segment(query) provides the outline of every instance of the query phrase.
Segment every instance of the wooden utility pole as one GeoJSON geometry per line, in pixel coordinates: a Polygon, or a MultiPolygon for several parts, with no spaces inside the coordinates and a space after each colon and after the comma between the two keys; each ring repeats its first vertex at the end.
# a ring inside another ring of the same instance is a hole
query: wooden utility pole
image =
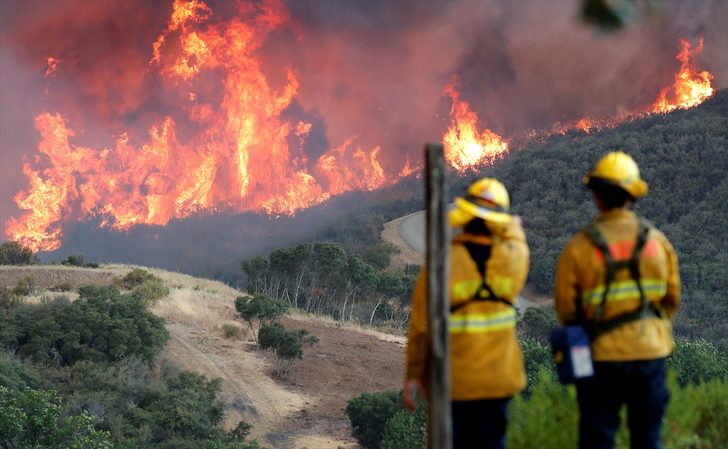
{"type": "Polygon", "coordinates": [[[443,145],[439,144],[425,144],[427,220],[426,224],[427,242],[426,252],[429,341],[429,379],[428,400],[429,422],[429,449],[452,449],[451,437],[452,430],[451,421],[449,343],[448,317],[449,313],[449,245],[445,220],[445,204],[444,181],[445,170],[443,145]]]}

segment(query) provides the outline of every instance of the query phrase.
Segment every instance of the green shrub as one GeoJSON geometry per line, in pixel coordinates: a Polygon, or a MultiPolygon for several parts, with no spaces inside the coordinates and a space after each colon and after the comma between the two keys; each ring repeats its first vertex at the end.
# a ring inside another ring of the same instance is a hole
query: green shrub
{"type": "Polygon", "coordinates": [[[188,372],[183,372],[165,381],[165,389],[158,391],[148,391],[140,400],[138,405],[141,410],[138,417],[148,426],[153,436],[152,441],[160,441],[177,439],[188,440],[203,440],[209,438],[213,429],[221,422],[225,406],[215,398],[220,391],[222,383],[220,379],[208,380],[204,375],[188,372]]]}
{"type": "Polygon", "coordinates": [[[665,426],[665,449],[703,449],[724,448],[728,447],[728,406],[728,382],[724,379],[713,379],[699,385],[687,385],[681,388],[677,386],[677,381],[673,375],[671,381],[671,398],[668,408],[665,426]]]}
{"type": "Polygon", "coordinates": [[[696,384],[718,378],[724,379],[728,378],[728,354],[720,351],[711,343],[701,339],[696,341],[684,340],[677,340],[675,352],[668,359],[668,366],[676,371],[677,375],[677,380],[682,387],[688,384],[696,384]]]}
{"type": "Polygon", "coordinates": [[[26,389],[14,393],[0,385],[0,447],[6,448],[65,449],[113,449],[110,433],[95,429],[94,424],[96,420],[88,414],[67,417],[63,416],[59,398],[54,392],[26,389]]]}
{"type": "Polygon", "coordinates": [[[22,363],[14,354],[0,350],[0,385],[12,390],[20,390],[27,387],[37,388],[42,384],[40,379],[34,370],[22,363]]]}
{"type": "Polygon", "coordinates": [[[55,361],[61,365],[71,365],[81,360],[90,360],[98,362],[113,362],[132,355],[139,355],[150,364],[170,337],[164,326],[164,321],[150,313],[138,300],[129,295],[121,295],[117,288],[85,286],[79,289],[79,299],[72,303],[56,299],[48,303],[25,308],[14,314],[13,321],[20,331],[18,353],[33,358],[38,361],[55,361]]]}
{"type": "Polygon", "coordinates": [[[132,296],[138,300],[147,307],[149,307],[155,304],[160,300],[168,296],[170,292],[169,288],[164,285],[161,279],[155,277],[152,279],[147,280],[133,288],[132,292],[132,296]]]}
{"type": "Polygon", "coordinates": [[[382,449],[381,443],[387,422],[396,414],[403,409],[403,405],[400,391],[385,391],[376,393],[364,393],[352,399],[348,403],[345,411],[351,423],[352,435],[364,449],[382,449]]]}
{"type": "Polygon", "coordinates": [[[384,433],[381,444],[382,449],[420,449],[427,446],[427,407],[425,403],[421,403],[413,413],[403,409],[399,411],[386,422],[384,433]]]}
{"type": "Polygon", "coordinates": [[[240,337],[241,333],[241,329],[237,326],[232,324],[226,323],[222,326],[224,337],[229,339],[233,338],[237,338],[240,337]]]}
{"type": "Polygon", "coordinates": [[[19,280],[15,286],[12,291],[15,295],[22,296],[26,296],[35,295],[40,292],[40,287],[37,279],[33,276],[28,276],[19,280]]]}
{"type": "Polygon", "coordinates": [[[518,324],[520,332],[526,336],[534,339],[542,345],[550,345],[550,335],[553,330],[557,329],[560,325],[557,319],[555,310],[552,305],[545,306],[531,307],[526,310],[518,324]]]}
{"type": "Polygon", "coordinates": [[[61,264],[66,265],[82,267],[86,264],[85,256],[81,255],[69,255],[65,260],[61,261],[61,264]]]}
{"type": "Polygon", "coordinates": [[[122,278],[121,283],[121,288],[127,290],[131,290],[135,287],[141,285],[146,282],[156,280],[162,281],[160,279],[148,271],[140,268],[134,268],[122,278]]]}
{"type": "Polygon", "coordinates": [[[522,337],[518,339],[523,353],[527,381],[527,385],[524,395],[530,394],[540,381],[542,375],[546,375],[552,379],[556,379],[556,369],[550,347],[541,343],[537,340],[529,337],[522,337]]]}
{"type": "Polygon", "coordinates": [[[24,302],[23,297],[15,292],[14,289],[12,290],[5,287],[0,287],[0,309],[6,310],[6,311],[14,308],[24,302]]]}
{"type": "Polygon", "coordinates": [[[270,349],[274,352],[277,366],[276,375],[282,377],[287,375],[294,360],[302,358],[304,345],[311,345],[318,342],[318,338],[311,336],[306,330],[288,330],[280,323],[275,322],[261,326],[259,340],[260,348],[265,350],[270,349]]]}
{"type": "Polygon", "coordinates": [[[575,390],[572,386],[567,388],[559,384],[548,371],[542,370],[537,384],[531,389],[531,393],[527,398],[517,395],[510,404],[508,434],[508,447],[514,449],[558,449],[570,447],[576,447],[578,414],[575,390]]]}
{"type": "Polygon", "coordinates": [[[69,292],[73,289],[72,285],[68,282],[62,282],[64,283],[57,284],[50,288],[50,291],[57,292],[69,292]]]}
{"type": "Polygon", "coordinates": [[[11,350],[13,353],[17,347],[17,342],[18,338],[21,334],[21,331],[18,327],[18,325],[12,316],[7,316],[4,313],[0,313],[0,350],[11,350]]]}

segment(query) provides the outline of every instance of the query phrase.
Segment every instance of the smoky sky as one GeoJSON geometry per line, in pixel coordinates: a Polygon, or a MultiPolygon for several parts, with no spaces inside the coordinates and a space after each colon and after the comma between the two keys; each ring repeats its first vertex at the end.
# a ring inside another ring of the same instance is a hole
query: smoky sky
{"type": "MultiPolygon", "coordinates": [[[[548,128],[555,122],[569,122],[583,117],[606,118],[642,111],[655,100],[661,88],[670,86],[681,63],[675,59],[681,37],[695,44],[702,35],[706,45],[696,61],[698,69],[711,71],[715,88],[728,86],[728,2],[717,0],[667,1],[661,12],[643,17],[616,33],[604,34],[578,20],[579,1],[481,1],[287,0],[283,4],[289,19],[267,37],[256,56],[270,85],[275,89],[286,84],[286,69],[293,69],[300,83],[297,96],[282,117],[313,124],[303,150],[311,160],[352,137],[364,149],[381,146],[380,159],[388,172],[398,172],[407,157],[417,164],[423,142],[439,140],[449,124],[450,99],[443,95],[444,87],[455,80],[462,97],[479,116],[480,125],[508,138],[533,128],[548,128]]],[[[61,112],[76,133],[73,143],[96,148],[110,147],[121,133],[128,133],[131,141],[143,142],[151,128],[168,116],[176,118],[181,141],[195,132],[194,126],[176,106],[182,102],[181,92],[167,86],[149,68],[153,42],[168,23],[173,1],[140,0],[122,1],[45,0],[29,1],[2,0],[0,10],[0,224],[20,214],[12,198],[28,185],[21,171],[23,161],[34,161],[40,136],[34,128],[34,117],[43,112],[61,112]],[[60,58],[56,72],[46,78],[47,57],[60,58]]],[[[212,22],[229,20],[239,14],[241,2],[209,1],[212,22]]],[[[213,73],[209,73],[210,81],[197,93],[213,100],[221,95],[213,73]]]]}

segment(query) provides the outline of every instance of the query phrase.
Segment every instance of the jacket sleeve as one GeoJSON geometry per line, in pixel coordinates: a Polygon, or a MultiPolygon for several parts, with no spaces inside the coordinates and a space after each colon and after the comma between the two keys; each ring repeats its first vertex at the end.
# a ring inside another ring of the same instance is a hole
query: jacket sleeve
{"type": "Polygon", "coordinates": [[[666,237],[662,236],[660,238],[666,253],[668,264],[668,274],[666,296],[661,300],[661,305],[671,320],[674,320],[680,301],[680,293],[681,284],[678,265],[678,259],[675,251],[673,247],[666,237]]]}
{"type": "Polygon", "coordinates": [[[560,257],[557,266],[555,278],[555,286],[554,295],[556,312],[562,324],[567,324],[576,321],[577,303],[580,299],[580,295],[578,286],[576,258],[574,254],[574,239],[567,244],[560,257]]]}
{"type": "Polygon", "coordinates": [[[428,346],[427,319],[426,286],[426,271],[424,267],[417,279],[413,293],[412,306],[408,336],[407,351],[406,380],[411,379],[417,379],[424,383],[427,369],[428,346]]]}

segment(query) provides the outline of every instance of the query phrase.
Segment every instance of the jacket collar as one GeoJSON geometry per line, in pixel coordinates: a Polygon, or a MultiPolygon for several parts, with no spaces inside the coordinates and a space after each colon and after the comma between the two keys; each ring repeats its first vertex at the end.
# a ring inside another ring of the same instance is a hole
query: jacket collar
{"type": "Polygon", "coordinates": [[[615,208],[602,213],[597,217],[596,221],[600,222],[623,219],[632,219],[636,218],[635,212],[627,209],[615,208]]]}
{"type": "Polygon", "coordinates": [[[493,242],[493,237],[489,236],[476,235],[464,232],[455,235],[452,240],[453,243],[461,243],[459,244],[468,243],[473,243],[481,245],[491,245],[493,242]]]}

